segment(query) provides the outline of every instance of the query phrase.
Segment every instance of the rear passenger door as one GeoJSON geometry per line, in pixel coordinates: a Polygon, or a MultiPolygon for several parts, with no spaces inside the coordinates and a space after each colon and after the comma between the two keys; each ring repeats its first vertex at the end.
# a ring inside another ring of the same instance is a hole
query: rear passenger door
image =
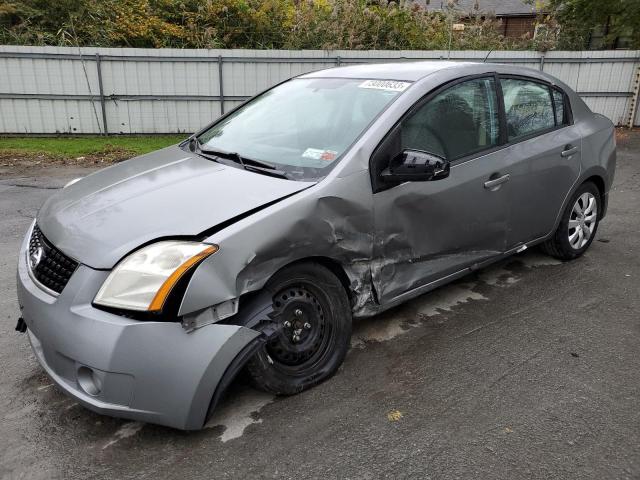
{"type": "Polygon", "coordinates": [[[506,244],[507,250],[550,233],[564,200],[580,173],[581,136],[577,127],[573,124],[569,102],[563,91],[543,81],[524,77],[499,76],[503,99],[507,139],[506,154],[510,164],[508,169],[511,176],[507,191],[509,198],[509,227],[506,244]]]}

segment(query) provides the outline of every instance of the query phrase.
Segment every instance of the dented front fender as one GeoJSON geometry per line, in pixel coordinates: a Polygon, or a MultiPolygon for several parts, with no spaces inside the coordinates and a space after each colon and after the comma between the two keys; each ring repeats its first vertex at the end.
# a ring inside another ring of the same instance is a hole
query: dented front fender
{"type": "Polygon", "coordinates": [[[246,293],[259,290],[276,271],[293,262],[312,257],[324,257],[340,265],[348,279],[355,314],[372,301],[370,266],[374,242],[373,233],[372,196],[368,172],[363,170],[344,177],[322,182],[239,221],[211,235],[207,240],[220,246],[220,250],[201,264],[194,273],[188,285],[179,311],[179,315],[186,315],[237,298],[246,293]]]}

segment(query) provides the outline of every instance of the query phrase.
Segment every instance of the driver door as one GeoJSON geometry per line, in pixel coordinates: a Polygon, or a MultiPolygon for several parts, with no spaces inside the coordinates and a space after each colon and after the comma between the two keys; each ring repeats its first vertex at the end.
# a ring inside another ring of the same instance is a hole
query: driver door
{"type": "Polygon", "coordinates": [[[416,104],[394,128],[376,150],[371,161],[374,204],[375,240],[372,270],[373,280],[380,303],[384,305],[405,294],[504,252],[507,233],[508,199],[504,185],[509,179],[509,163],[503,149],[498,148],[501,143],[500,120],[495,79],[493,75],[461,81],[438,90],[416,104]],[[443,157],[451,163],[449,177],[430,181],[390,182],[381,178],[380,173],[388,166],[390,159],[407,149],[424,151],[443,157]]]}

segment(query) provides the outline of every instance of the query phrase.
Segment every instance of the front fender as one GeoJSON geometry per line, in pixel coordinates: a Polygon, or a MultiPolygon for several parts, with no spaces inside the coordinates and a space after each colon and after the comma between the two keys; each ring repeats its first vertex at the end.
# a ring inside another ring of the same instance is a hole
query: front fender
{"type": "Polygon", "coordinates": [[[349,279],[356,306],[371,299],[371,287],[369,265],[372,253],[373,239],[371,200],[372,195],[368,173],[364,170],[341,178],[337,178],[321,183],[243,219],[213,235],[207,240],[220,246],[219,251],[204,261],[195,271],[186,289],[179,311],[179,315],[186,315],[239,297],[247,293],[261,289],[271,276],[286,265],[306,258],[323,257],[330,259],[341,266],[349,279]]]}

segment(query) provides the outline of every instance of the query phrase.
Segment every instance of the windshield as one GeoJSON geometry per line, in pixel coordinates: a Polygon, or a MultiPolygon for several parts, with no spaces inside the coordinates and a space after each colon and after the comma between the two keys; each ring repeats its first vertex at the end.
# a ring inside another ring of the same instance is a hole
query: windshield
{"type": "Polygon", "coordinates": [[[326,175],[342,155],[364,130],[382,111],[390,102],[410,85],[406,82],[379,80],[317,78],[313,79],[294,79],[272,89],[250,101],[203,133],[198,137],[203,151],[233,152],[245,158],[269,163],[287,174],[288,178],[301,180],[321,178],[326,175]]]}

